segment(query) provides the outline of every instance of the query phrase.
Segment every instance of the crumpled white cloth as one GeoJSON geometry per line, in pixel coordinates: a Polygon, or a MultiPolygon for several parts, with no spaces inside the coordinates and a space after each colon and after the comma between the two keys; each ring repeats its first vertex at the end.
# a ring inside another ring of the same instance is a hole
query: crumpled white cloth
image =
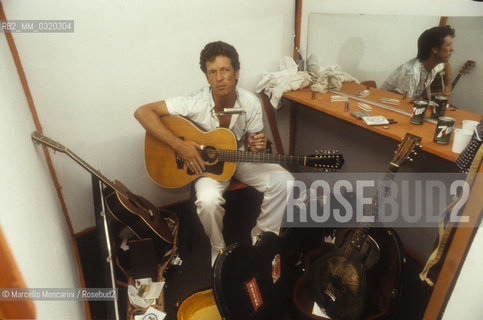
{"type": "Polygon", "coordinates": [[[265,72],[256,87],[256,92],[260,93],[263,91],[268,96],[273,107],[276,109],[280,109],[280,101],[284,92],[308,87],[312,82],[310,75],[305,71],[298,71],[298,66],[291,57],[286,56],[281,59],[280,64],[280,71],[271,73],[265,72]]]}
{"type": "Polygon", "coordinates": [[[359,83],[359,81],[355,78],[349,74],[341,70],[341,67],[337,65],[327,67],[323,70],[321,72],[315,83],[311,86],[311,90],[316,92],[325,93],[329,90],[337,90],[341,89],[343,82],[351,82],[353,81],[359,83]]]}
{"type": "Polygon", "coordinates": [[[322,64],[320,58],[312,54],[308,59],[307,64],[307,69],[309,73],[315,80],[311,87],[311,90],[316,92],[325,93],[329,90],[339,90],[342,86],[343,82],[349,82],[354,81],[358,83],[360,82],[354,77],[346,72],[342,71],[341,67],[339,65],[325,66],[322,64]]]}

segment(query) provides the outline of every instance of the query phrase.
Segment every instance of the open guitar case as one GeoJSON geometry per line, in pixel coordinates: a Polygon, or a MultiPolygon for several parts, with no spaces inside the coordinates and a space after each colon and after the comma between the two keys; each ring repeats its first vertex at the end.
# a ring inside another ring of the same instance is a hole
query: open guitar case
{"type": "MultiPolygon", "coordinates": [[[[262,233],[254,247],[235,243],[227,247],[218,256],[213,266],[212,284],[214,288],[196,293],[185,299],[178,310],[177,320],[249,320],[280,319],[283,312],[290,312],[294,319],[330,319],[312,314],[315,301],[311,285],[308,281],[310,269],[316,260],[331,249],[334,244],[323,241],[325,236],[332,233],[331,229],[302,228],[286,230],[280,237],[272,233],[262,233]]],[[[389,228],[374,228],[371,234],[376,240],[386,244],[381,253],[381,262],[371,269],[367,276],[368,290],[367,294],[368,298],[363,320],[389,319],[399,299],[402,290],[401,283],[402,264],[404,260],[398,235],[389,228]]]]}
{"type": "MultiPolygon", "coordinates": [[[[365,307],[364,315],[361,319],[367,320],[380,319],[390,319],[396,307],[402,292],[402,269],[405,262],[399,237],[393,230],[386,228],[375,228],[371,230],[371,236],[378,241],[384,244],[384,250],[381,251],[380,261],[373,268],[369,270],[367,277],[367,303],[365,307]]],[[[309,319],[316,319],[325,320],[330,318],[313,314],[315,301],[313,291],[313,284],[310,279],[311,268],[315,267],[319,258],[332,249],[334,245],[328,242],[323,244],[319,247],[309,251],[304,255],[303,269],[299,277],[295,282],[292,292],[293,314],[296,319],[306,320],[309,319]]]]}
{"type": "MultiPolygon", "coordinates": [[[[309,281],[309,273],[317,260],[332,249],[334,245],[329,239],[337,229],[331,228],[289,228],[281,230],[280,236],[267,232],[261,235],[254,246],[233,244],[224,249],[215,260],[212,277],[212,289],[196,293],[182,302],[177,315],[177,320],[210,320],[215,319],[244,320],[281,319],[284,314],[290,312],[293,319],[329,319],[312,314],[315,301],[313,286],[309,281]]],[[[402,291],[402,271],[405,260],[398,235],[391,228],[371,228],[370,235],[380,246],[380,261],[367,272],[367,301],[362,320],[389,319],[397,304],[402,291]]]]}
{"type": "MultiPolygon", "coordinates": [[[[402,291],[402,277],[404,266],[406,262],[401,241],[398,235],[394,230],[381,226],[370,229],[369,234],[379,245],[380,253],[379,261],[368,271],[366,281],[367,288],[365,297],[367,302],[363,308],[363,316],[359,320],[390,319],[394,312],[399,301],[402,291]]],[[[317,270],[320,260],[333,249],[337,241],[336,236],[340,228],[302,228],[295,231],[291,239],[298,239],[298,249],[302,260],[292,287],[291,298],[292,314],[295,319],[303,320],[316,319],[322,320],[331,319],[326,312],[327,316],[317,315],[313,312],[317,294],[314,289],[317,284],[316,277],[313,277],[317,270]]],[[[344,195],[354,206],[356,199],[354,193],[348,193],[344,195]]],[[[335,317],[331,320],[345,320],[343,316],[335,317]]]]}

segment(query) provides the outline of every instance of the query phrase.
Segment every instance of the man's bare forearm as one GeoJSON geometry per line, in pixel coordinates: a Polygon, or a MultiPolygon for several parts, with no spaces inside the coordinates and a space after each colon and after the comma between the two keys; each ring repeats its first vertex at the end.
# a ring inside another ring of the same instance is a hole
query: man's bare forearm
{"type": "Polygon", "coordinates": [[[166,128],[161,119],[162,116],[169,115],[169,112],[164,101],[160,101],[141,106],[137,109],[134,114],[135,118],[140,122],[147,132],[157,139],[169,145],[176,150],[179,146],[181,140],[173,134],[170,130],[166,128]]]}

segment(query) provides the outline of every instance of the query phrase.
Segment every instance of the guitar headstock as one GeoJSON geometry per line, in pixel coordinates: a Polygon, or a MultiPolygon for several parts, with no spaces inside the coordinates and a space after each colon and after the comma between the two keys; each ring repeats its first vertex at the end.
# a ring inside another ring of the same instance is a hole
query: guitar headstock
{"type": "Polygon", "coordinates": [[[326,151],[317,152],[306,157],[306,165],[314,168],[319,169],[326,171],[334,171],[338,169],[341,169],[344,163],[344,159],[342,154],[341,154],[336,150],[324,150],[326,151]]]}
{"type": "Polygon", "coordinates": [[[419,146],[419,142],[421,141],[421,137],[414,135],[410,133],[406,133],[403,139],[395,153],[391,165],[398,168],[404,164],[408,160],[413,160],[409,157],[413,154],[415,155],[416,153],[414,149],[419,146]]]}
{"type": "Polygon", "coordinates": [[[469,60],[467,60],[463,66],[460,71],[460,74],[465,74],[469,73],[470,70],[476,65],[475,61],[469,60]]]}
{"type": "Polygon", "coordinates": [[[59,143],[54,141],[40,133],[36,131],[34,131],[31,136],[33,141],[36,142],[40,143],[57,151],[66,153],[68,150],[66,147],[59,143]]]}

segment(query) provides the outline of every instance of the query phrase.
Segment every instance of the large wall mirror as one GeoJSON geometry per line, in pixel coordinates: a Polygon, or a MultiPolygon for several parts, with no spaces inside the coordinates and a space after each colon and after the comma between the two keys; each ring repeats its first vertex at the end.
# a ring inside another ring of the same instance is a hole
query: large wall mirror
{"type": "MultiPolygon", "coordinates": [[[[437,16],[407,16],[310,13],[308,22],[307,43],[307,56],[316,55],[320,64],[325,65],[340,65],[342,69],[355,77],[360,81],[375,80],[378,87],[382,85],[389,73],[401,64],[417,55],[417,39],[422,32],[431,27],[439,25],[441,18],[437,16]]],[[[468,60],[476,61],[476,65],[468,72],[461,76],[453,91],[451,103],[459,108],[478,113],[483,113],[483,92],[481,88],[483,84],[483,17],[448,17],[446,23],[456,29],[456,36],[453,41],[454,45],[454,51],[450,60],[454,79],[468,60]]]]}

